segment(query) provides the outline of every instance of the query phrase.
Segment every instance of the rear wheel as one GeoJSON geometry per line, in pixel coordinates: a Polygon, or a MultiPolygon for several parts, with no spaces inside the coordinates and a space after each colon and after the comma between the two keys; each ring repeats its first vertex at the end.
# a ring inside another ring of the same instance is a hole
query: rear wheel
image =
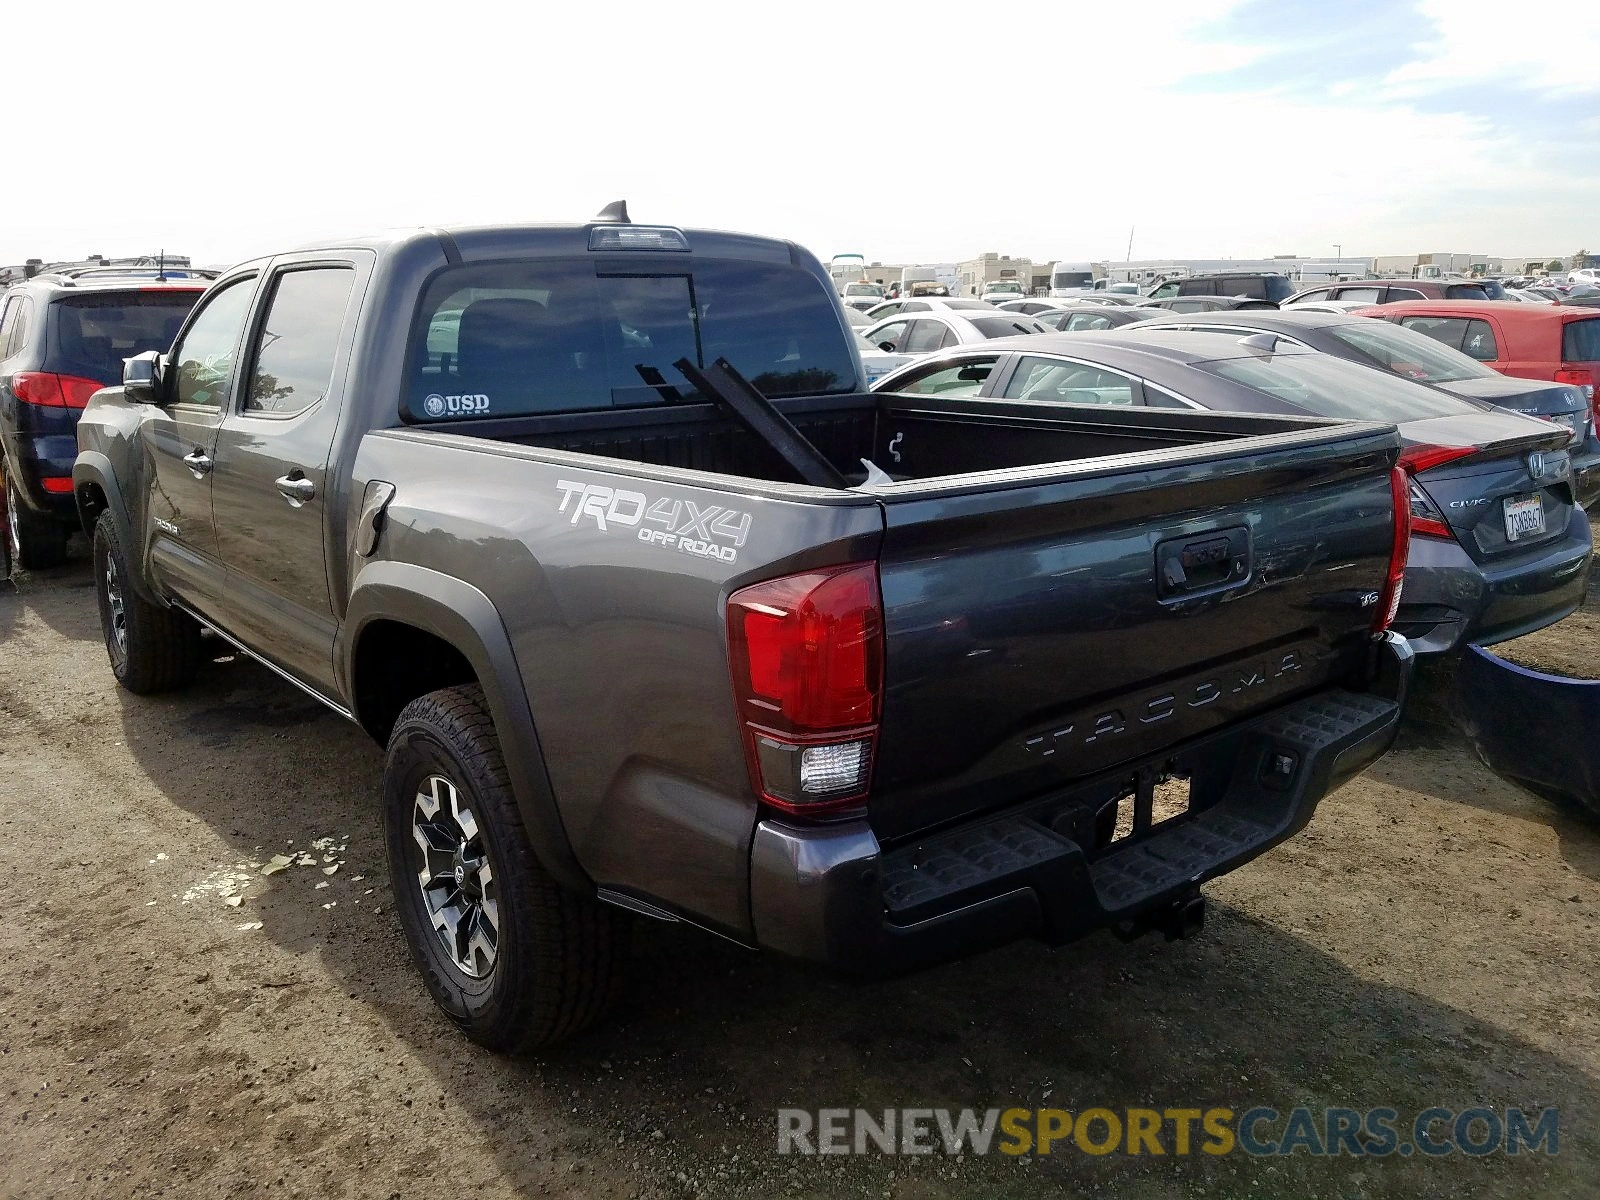
{"type": "Polygon", "coordinates": [[[524,1053],[574,1034],[601,1018],[619,990],[626,948],[627,920],[618,911],[557,884],[539,863],[521,819],[480,686],[441,689],[413,701],[401,713],[389,741],[384,778],[384,815],[392,886],[411,951],[437,1004],[470,1038],[493,1050],[524,1053]]]}
{"type": "Polygon", "coordinates": [[[120,533],[110,512],[101,514],[94,531],[93,558],[102,629],[112,669],[120,685],[142,695],[182,687],[193,680],[201,660],[200,626],[191,616],[175,608],[163,608],[141,597],[130,585],[130,572],[120,533]]]}
{"type": "Polygon", "coordinates": [[[50,517],[39,516],[26,509],[17,493],[15,485],[8,476],[6,483],[7,535],[12,566],[28,570],[58,566],[65,562],[69,531],[62,523],[50,517]]]}

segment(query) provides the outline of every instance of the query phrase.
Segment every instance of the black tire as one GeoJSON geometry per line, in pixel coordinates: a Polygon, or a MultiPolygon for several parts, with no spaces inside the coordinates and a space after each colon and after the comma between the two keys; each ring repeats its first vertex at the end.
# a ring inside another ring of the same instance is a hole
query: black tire
{"type": "Polygon", "coordinates": [[[405,706],[389,739],[384,776],[384,815],[389,868],[398,909],[413,956],[436,1003],[472,1040],[497,1052],[524,1053],[571,1036],[601,1019],[618,993],[624,976],[628,927],[624,913],[556,884],[538,860],[516,806],[496,732],[480,686],[439,689],[405,706]],[[469,822],[437,819],[449,804],[452,787],[455,808],[469,810],[477,837],[462,834],[469,822]],[[470,933],[469,943],[435,930],[435,908],[448,928],[470,933]],[[485,862],[492,877],[486,885],[462,865],[485,862]],[[426,868],[436,882],[427,892],[419,876],[426,868]],[[435,844],[431,856],[424,853],[419,835],[435,844]],[[492,925],[484,902],[494,890],[492,925]],[[460,839],[453,854],[439,848],[460,839]],[[485,953],[492,927],[493,957],[485,953]]]}
{"type": "Polygon", "coordinates": [[[102,631],[113,671],[121,686],[137,694],[148,694],[182,687],[193,681],[202,659],[200,626],[191,616],[175,608],[165,608],[144,599],[131,586],[132,575],[120,532],[110,512],[101,514],[93,534],[93,559],[102,631]],[[120,607],[121,636],[117,633],[120,607]]]}
{"type": "Polygon", "coordinates": [[[8,475],[6,482],[7,538],[12,567],[30,570],[60,566],[65,562],[70,531],[63,523],[51,517],[40,516],[27,509],[17,494],[15,485],[8,475]]]}

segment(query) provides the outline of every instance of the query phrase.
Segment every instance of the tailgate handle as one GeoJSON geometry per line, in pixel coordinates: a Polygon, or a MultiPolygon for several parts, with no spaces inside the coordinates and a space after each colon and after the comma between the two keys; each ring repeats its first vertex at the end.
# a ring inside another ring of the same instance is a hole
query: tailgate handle
{"type": "Polygon", "coordinates": [[[1156,548],[1156,571],[1158,596],[1165,599],[1224,589],[1242,584],[1250,576],[1250,540],[1247,528],[1239,527],[1160,542],[1156,548]]]}

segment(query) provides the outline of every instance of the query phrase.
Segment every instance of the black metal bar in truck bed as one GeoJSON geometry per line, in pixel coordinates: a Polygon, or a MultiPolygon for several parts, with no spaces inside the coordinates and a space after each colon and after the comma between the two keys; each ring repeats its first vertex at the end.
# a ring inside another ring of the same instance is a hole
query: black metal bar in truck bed
{"type": "Polygon", "coordinates": [[[848,488],[849,482],[784,415],[724,358],[718,359],[704,372],[685,357],[672,364],[700,393],[716,403],[779,454],[798,474],[803,482],[817,486],[839,489],[848,488]]]}

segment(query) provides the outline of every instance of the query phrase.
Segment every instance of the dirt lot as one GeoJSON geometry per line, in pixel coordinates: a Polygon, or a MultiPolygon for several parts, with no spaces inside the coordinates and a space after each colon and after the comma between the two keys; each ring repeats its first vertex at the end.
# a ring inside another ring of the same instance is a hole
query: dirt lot
{"type": "MultiPolygon", "coordinates": [[[[1092,1192],[1135,1197],[1595,1196],[1600,1193],[1600,1029],[1595,1020],[1600,961],[1600,829],[1492,777],[1449,730],[1415,729],[1385,762],[1326,801],[1304,835],[1210,888],[1208,928],[1191,942],[1121,944],[1107,934],[1056,952],[1027,943],[891,984],[852,985],[671,926],[639,929],[636,979],[615,1021],[543,1061],[508,1062],[476,1050],[436,1016],[410,967],[390,908],[374,805],[380,754],[361,734],[245,661],[217,661],[185,695],[141,700],[118,691],[105,664],[86,563],[0,587],[0,775],[10,784],[0,851],[0,949],[9,968],[0,984],[1,1195],[30,1197],[99,1195],[504,1196],[1026,1196],[1092,1192]],[[791,1158],[774,1153],[777,1107],[1067,1107],[1394,1107],[1408,1118],[1426,1106],[1561,1107],[1560,1154],[1387,1160],[1107,1155],[791,1158]],[[248,865],[324,838],[340,869],[327,875],[322,857],[265,878],[248,865]],[[223,902],[236,872],[250,879],[237,908],[223,902]]],[[[1600,607],[1526,647],[1530,662],[1600,663],[1600,607]]]]}

